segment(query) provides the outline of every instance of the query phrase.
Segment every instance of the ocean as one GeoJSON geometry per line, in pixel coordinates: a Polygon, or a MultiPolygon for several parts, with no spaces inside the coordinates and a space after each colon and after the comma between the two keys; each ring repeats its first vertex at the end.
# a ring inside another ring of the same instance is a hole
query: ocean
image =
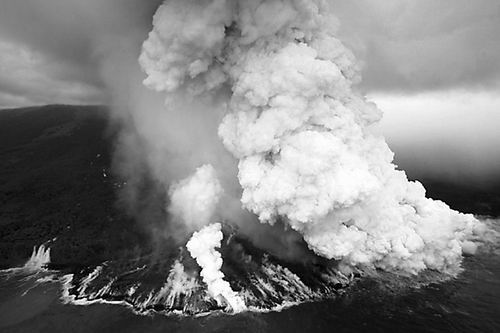
{"type": "Polygon", "coordinates": [[[348,288],[342,295],[330,300],[306,303],[267,313],[248,312],[232,315],[216,311],[208,314],[192,316],[153,314],[139,315],[126,306],[109,304],[72,305],[61,302],[62,287],[57,278],[57,272],[47,271],[33,274],[15,274],[3,272],[0,281],[0,332],[7,332],[295,332],[470,332],[500,332],[500,250],[495,247],[487,251],[465,258],[463,265],[464,271],[457,277],[447,281],[421,286],[411,286],[406,278],[399,282],[373,278],[361,279],[348,288]]]}

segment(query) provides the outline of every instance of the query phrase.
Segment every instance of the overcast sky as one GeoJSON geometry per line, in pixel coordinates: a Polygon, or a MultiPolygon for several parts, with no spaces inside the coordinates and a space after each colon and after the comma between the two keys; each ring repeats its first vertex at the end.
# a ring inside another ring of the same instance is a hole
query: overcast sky
{"type": "MultiPolygon", "coordinates": [[[[497,129],[500,124],[500,0],[333,0],[341,23],[340,36],[363,64],[363,81],[360,88],[386,112],[381,129],[397,152],[406,150],[410,147],[429,163],[442,160],[446,154],[453,173],[486,173],[474,160],[487,159],[491,169],[500,170],[500,135],[497,129]]],[[[0,108],[55,103],[82,104],[107,103],[107,93],[100,75],[100,59],[107,51],[107,45],[133,34],[145,35],[150,28],[152,16],[160,1],[155,0],[1,0],[0,5],[0,108]]],[[[411,153],[400,158],[408,160],[411,153]]],[[[413,161],[417,168],[421,163],[413,161]]]]}
{"type": "Polygon", "coordinates": [[[108,44],[114,44],[120,39],[134,39],[129,36],[136,33],[146,34],[149,29],[153,14],[160,1],[155,0],[0,0],[0,107],[56,103],[83,104],[106,103],[107,93],[101,79],[100,61],[108,50],[108,44]]]}
{"type": "MultiPolygon", "coordinates": [[[[500,1],[493,0],[333,0],[341,23],[340,35],[364,64],[362,89],[367,93],[411,94],[464,88],[468,91],[498,91],[500,79],[500,1]]],[[[0,107],[61,102],[86,103],[103,102],[105,93],[99,77],[99,42],[103,35],[125,35],[133,28],[148,30],[152,14],[159,1],[145,0],[5,0],[0,2],[0,107]]]]}

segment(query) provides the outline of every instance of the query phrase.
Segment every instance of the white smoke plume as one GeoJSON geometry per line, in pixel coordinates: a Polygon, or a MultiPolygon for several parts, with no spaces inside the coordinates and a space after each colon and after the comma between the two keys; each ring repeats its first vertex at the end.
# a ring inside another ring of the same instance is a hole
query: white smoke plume
{"type": "MultiPolygon", "coordinates": [[[[372,132],[372,126],[381,120],[381,112],[352,88],[360,78],[353,54],[335,37],[337,22],[326,0],[170,0],[160,6],[154,16],[153,28],[143,46],[140,63],[147,76],[144,82],[148,87],[166,94],[166,109],[175,111],[178,104],[191,105],[193,100],[203,101],[203,112],[216,118],[225,113],[217,132],[225,147],[238,161],[238,176],[243,207],[257,215],[261,222],[270,223],[280,220],[301,234],[308,245],[318,255],[350,265],[375,267],[393,271],[416,273],[424,269],[434,269],[449,273],[458,272],[464,249],[475,249],[474,241],[483,227],[472,215],[465,215],[452,210],[444,203],[426,198],[421,183],[408,181],[405,174],[392,163],[393,155],[383,138],[372,132]]],[[[218,234],[218,228],[212,226],[205,232],[195,235],[188,244],[197,260],[203,253],[194,250],[212,248],[195,243],[211,233],[218,234]]],[[[236,177],[230,168],[217,173],[236,177]]],[[[176,201],[184,197],[173,192],[176,201]]],[[[219,162],[214,168],[225,166],[219,162]]]]}
{"type": "Polygon", "coordinates": [[[204,227],[199,231],[194,233],[186,246],[191,255],[197,262],[202,269],[200,274],[207,285],[209,294],[217,301],[219,305],[229,305],[233,312],[237,313],[246,309],[243,299],[233,290],[228,282],[224,280],[224,275],[221,270],[223,261],[220,253],[216,249],[220,247],[223,236],[220,223],[215,223],[204,227]]]}
{"type": "Polygon", "coordinates": [[[220,223],[208,225],[213,217],[222,192],[222,188],[216,176],[214,168],[210,165],[204,165],[196,169],[193,175],[172,185],[169,191],[170,200],[169,213],[188,230],[202,229],[192,235],[186,246],[191,255],[201,268],[200,275],[207,286],[208,292],[220,305],[227,305],[235,312],[241,312],[246,308],[243,301],[231,288],[230,284],[224,280],[224,275],[221,270],[222,264],[222,255],[215,249],[221,246],[223,235],[220,223]]]}
{"type": "Polygon", "coordinates": [[[51,252],[50,247],[46,247],[44,243],[38,247],[34,246],[32,254],[29,260],[25,264],[23,268],[27,271],[40,271],[44,269],[51,262],[51,258],[50,253],[51,252]]]}

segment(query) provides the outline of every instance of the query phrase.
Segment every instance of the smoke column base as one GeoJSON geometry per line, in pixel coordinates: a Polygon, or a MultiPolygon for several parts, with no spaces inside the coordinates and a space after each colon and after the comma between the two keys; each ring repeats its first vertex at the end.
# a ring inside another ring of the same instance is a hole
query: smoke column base
{"type": "Polygon", "coordinates": [[[246,310],[246,306],[243,300],[231,287],[229,283],[224,279],[224,275],[221,270],[223,261],[220,252],[215,249],[220,248],[223,237],[220,223],[214,223],[203,228],[199,231],[194,233],[186,246],[191,255],[196,261],[201,268],[201,275],[203,280],[207,285],[209,294],[221,305],[225,302],[229,305],[234,313],[237,313],[246,310]]]}

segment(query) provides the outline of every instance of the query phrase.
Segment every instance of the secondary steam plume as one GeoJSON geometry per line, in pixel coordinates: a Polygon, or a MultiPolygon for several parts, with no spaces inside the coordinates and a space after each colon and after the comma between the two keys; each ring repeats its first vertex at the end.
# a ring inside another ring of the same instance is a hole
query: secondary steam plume
{"type": "Polygon", "coordinates": [[[237,313],[246,309],[244,301],[237,293],[233,291],[229,283],[224,280],[224,275],[221,270],[223,261],[221,254],[215,249],[220,247],[223,236],[220,223],[214,223],[203,228],[199,231],[194,233],[186,245],[191,255],[197,262],[202,269],[200,274],[207,285],[209,294],[217,301],[219,305],[229,305],[233,312],[237,313]]]}
{"type": "MultiPolygon", "coordinates": [[[[372,133],[372,126],[380,120],[382,112],[351,88],[360,78],[354,57],[335,36],[337,22],[326,0],[170,0],[160,6],[154,16],[153,29],[143,46],[140,63],[147,76],[144,82],[149,88],[166,93],[166,110],[172,109],[182,101],[189,106],[193,100],[205,100],[203,114],[225,115],[217,131],[225,147],[238,161],[238,176],[243,207],[252,212],[264,223],[284,222],[301,234],[310,248],[318,255],[339,261],[348,266],[370,266],[393,271],[416,273],[427,268],[449,273],[458,272],[464,249],[474,249],[474,238],[480,233],[482,226],[472,215],[465,215],[452,210],[444,203],[426,198],[423,186],[417,182],[408,181],[406,175],[392,163],[393,155],[382,137],[372,133]]],[[[217,230],[211,228],[191,239],[189,247],[194,249],[203,236],[217,230]]],[[[225,165],[216,163],[217,173],[232,176],[229,169],[218,170],[225,165]]],[[[172,191],[172,202],[188,199],[172,191]]]]}
{"type": "Polygon", "coordinates": [[[174,217],[179,219],[183,224],[187,226],[189,230],[195,230],[209,223],[214,213],[222,191],[222,188],[215,174],[214,168],[210,165],[203,165],[197,169],[195,173],[190,177],[172,185],[169,192],[171,202],[168,210],[174,217]]]}

